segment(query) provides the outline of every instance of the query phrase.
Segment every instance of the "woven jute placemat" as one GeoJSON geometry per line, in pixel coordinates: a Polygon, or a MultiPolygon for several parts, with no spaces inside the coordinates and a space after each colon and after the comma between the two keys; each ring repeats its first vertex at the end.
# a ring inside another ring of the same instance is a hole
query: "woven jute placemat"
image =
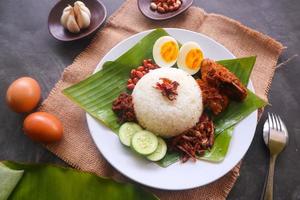
{"type": "MultiPolygon", "coordinates": [[[[267,36],[251,29],[234,20],[218,14],[209,14],[200,8],[194,7],[189,8],[187,12],[169,20],[159,22],[150,20],[144,17],[138,10],[136,4],[136,0],[128,0],[111,16],[103,29],[98,32],[92,42],[81,54],[77,56],[73,63],[65,69],[60,79],[50,93],[48,97],[42,104],[40,110],[52,113],[58,117],[63,122],[64,128],[64,135],[60,142],[46,146],[49,150],[72,166],[78,169],[95,173],[101,176],[110,177],[119,180],[127,180],[108,163],[99,152],[90,136],[86,121],[85,112],[66,98],[61,91],[65,88],[84,79],[91,74],[103,56],[114,46],[122,40],[136,33],[149,29],[160,27],[173,27],[186,29],[202,33],[212,38],[223,45],[233,53],[237,57],[256,55],[257,59],[251,78],[257,94],[266,99],[269,88],[275,69],[278,58],[283,48],[282,44],[267,36]]],[[[208,185],[190,190],[180,191],[166,191],[148,188],[150,190],[163,200],[170,199],[174,200],[185,199],[191,200],[196,199],[225,199],[232,188],[239,174],[239,169],[240,163],[227,174],[218,180],[208,185]]]]}

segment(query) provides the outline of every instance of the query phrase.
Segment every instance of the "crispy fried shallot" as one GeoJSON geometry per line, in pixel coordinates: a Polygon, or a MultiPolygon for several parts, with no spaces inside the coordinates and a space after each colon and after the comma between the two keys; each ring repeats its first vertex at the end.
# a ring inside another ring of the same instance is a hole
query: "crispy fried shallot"
{"type": "Polygon", "coordinates": [[[161,78],[159,79],[163,82],[157,82],[155,86],[153,87],[161,91],[162,95],[166,97],[171,101],[176,100],[176,96],[178,95],[177,90],[179,83],[175,81],[173,81],[167,78],[161,78]]]}

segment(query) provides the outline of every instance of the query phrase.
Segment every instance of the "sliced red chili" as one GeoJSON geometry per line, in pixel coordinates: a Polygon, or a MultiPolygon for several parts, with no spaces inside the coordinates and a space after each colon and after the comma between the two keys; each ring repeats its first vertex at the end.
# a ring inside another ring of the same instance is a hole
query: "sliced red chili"
{"type": "Polygon", "coordinates": [[[157,82],[155,88],[161,91],[162,95],[167,97],[170,101],[176,100],[176,96],[178,95],[177,90],[179,83],[175,81],[173,81],[167,78],[161,78],[159,79],[163,82],[157,82]]]}

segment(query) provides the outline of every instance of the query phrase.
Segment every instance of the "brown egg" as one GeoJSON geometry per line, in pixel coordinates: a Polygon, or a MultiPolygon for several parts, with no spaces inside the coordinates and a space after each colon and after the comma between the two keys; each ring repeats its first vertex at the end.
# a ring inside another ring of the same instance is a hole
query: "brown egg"
{"type": "Polygon", "coordinates": [[[32,140],[40,142],[48,143],[58,141],[62,138],[63,130],[63,126],[61,122],[58,118],[51,114],[44,112],[36,112],[27,116],[24,121],[23,125],[23,129],[26,135],[29,136],[32,140]]]}
{"type": "Polygon", "coordinates": [[[41,90],[39,85],[37,81],[29,77],[23,77],[14,81],[9,87],[6,94],[6,101],[9,107],[14,111],[19,113],[32,111],[37,105],[40,99],[41,95],[41,90]]]}

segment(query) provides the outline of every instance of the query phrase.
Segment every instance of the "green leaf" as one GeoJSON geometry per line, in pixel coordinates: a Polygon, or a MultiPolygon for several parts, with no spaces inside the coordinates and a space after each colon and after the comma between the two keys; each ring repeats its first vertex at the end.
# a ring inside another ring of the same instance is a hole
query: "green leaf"
{"type": "Polygon", "coordinates": [[[248,90],[248,94],[246,98],[243,102],[236,102],[232,101],[229,105],[227,109],[220,114],[215,118],[214,117],[215,130],[215,134],[217,135],[221,133],[228,128],[229,128],[235,125],[246,117],[254,111],[259,108],[264,107],[267,103],[263,100],[256,96],[255,94],[248,90]]]}
{"type": "MultiPolygon", "coordinates": [[[[64,90],[64,94],[76,103],[94,117],[116,132],[118,131],[120,125],[118,124],[116,116],[111,109],[113,100],[122,92],[126,90],[126,82],[128,79],[131,69],[135,68],[141,64],[144,59],[152,58],[152,49],[155,41],[160,37],[168,34],[162,29],[157,29],[150,33],[146,36],[127,52],[114,61],[106,62],[102,70],[98,72],[86,79],[64,90]]],[[[243,103],[231,102],[226,111],[216,118],[214,120],[216,128],[216,141],[219,141],[214,145],[219,153],[214,153],[206,154],[205,158],[212,161],[221,160],[225,157],[230,140],[225,136],[218,139],[217,136],[224,133],[225,135],[230,132],[231,128],[255,110],[267,104],[254,94],[250,92],[248,96],[243,103]]],[[[235,59],[217,61],[226,67],[236,75],[245,85],[247,84],[256,59],[256,57],[247,57],[235,59]]],[[[159,162],[159,166],[167,166],[179,160],[179,155],[175,153],[170,153],[168,152],[165,158],[159,162]]]]}
{"type": "Polygon", "coordinates": [[[158,198],[151,194],[131,184],[121,183],[116,182],[110,179],[102,178],[92,174],[75,170],[70,168],[64,168],[52,165],[36,164],[21,164],[5,161],[4,164],[14,170],[24,170],[25,172],[22,178],[17,186],[11,194],[8,200],[15,200],[19,199],[26,200],[33,200],[37,199],[50,200],[108,200],[130,199],[133,200],[157,200],[158,198]]]}
{"type": "Polygon", "coordinates": [[[5,164],[0,163],[0,200],[5,200],[9,197],[11,193],[14,189],[17,184],[22,177],[24,171],[22,170],[15,170],[11,169],[4,165],[5,164]]]}
{"type": "Polygon", "coordinates": [[[172,164],[176,162],[180,159],[180,154],[178,152],[174,152],[168,151],[164,158],[157,162],[157,164],[161,166],[162,167],[167,167],[172,164]]]}
{"type": "Polygon", "coordinates": [[[221,132],[223,133],[217,136],[216,136],[213,148],[209,151],[206,151],[205,155],[203,157],[199,157],[198,159],[205,160],[213,162],[219,162],[223,161],[227,153],[229,145],[230,145],[231,138],[234,128],[235,127],[231,127],[221,132]]]}
{"type": "Polygon", "coordinates": [[[246,57],[234,59],[224,60],[217,61],[218,63],[223,65],[224,66],[236,75],[244,85],[246,85],[248,84],[251,73],[256,60],[256,56],[252,56],[250,57],[246,57]]]}

